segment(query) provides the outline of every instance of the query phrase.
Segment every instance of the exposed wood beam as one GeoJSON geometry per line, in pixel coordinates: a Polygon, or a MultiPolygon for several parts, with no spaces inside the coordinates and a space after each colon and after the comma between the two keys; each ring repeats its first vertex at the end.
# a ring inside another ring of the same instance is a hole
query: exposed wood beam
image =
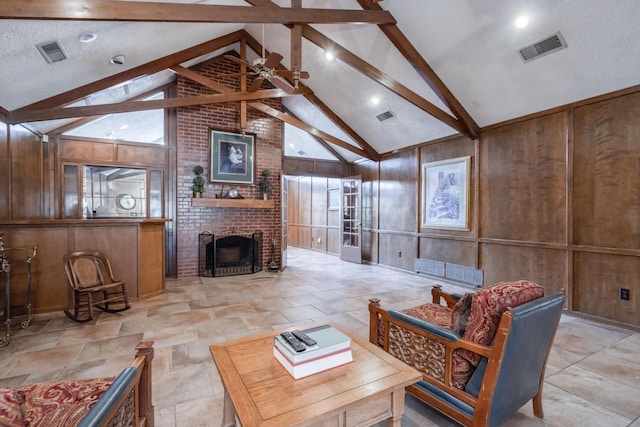
{"type": "Polygon", "coordinates": [[[366,158],[370,158],[368,154],[365,151],[331,135],[317,129],[295,118],[262,103],[250,102],[250,106],[259,110],[266,114],[271,116],[320,138],[333,144],[366,158]]]}
{"type": "Polygon", "coordinates": [[[396,22],[392,15],[386,11],[304,8],[282,8],[275,10],[270,7],[252,7],[175,3],[102,0],[60,0],[56,1],[46,0],[1,0],[0,5],[0,19],[25,19],[119,21],[178,22],[239,23],[322,23],[326,24],[339,23],[379,24],[396,22]]]}
{"type": "Polygon", "coordinates": [[[461,133],[467,134],[467,128],[458,120],[425,99],[380,70],[370,64],[310,26],[304,24],[303,29],[303,36],[310,41],[322,48],[330,51],[338,58],[346,64],[385,87],[422,110],[461,133]]]}
{"type": "MultiPolygon", "coordinates": [[[[326,50],[331,50],[334,55],[348,65],[385,87],[432,116],[456,130],[468,136],[472,136],[467,127],[455,117],[442,110],[422,97],[365,61],[347,49],[332,40],[317,30],[308,25],[302,25],[303,37],[320,47],[326,50]]],[[[272,7],[280,10],[279,6],[270,0],[245,0],[256,7],[272,7]]],[[[293,28],[290,24],[288,28],[293,28]]]]}
{"type": "MultiPolygon", "coordinates": [[[[378,161],[381,159],[380,154],[372,147],[354,130],[348,125],[332,110],[312,92],[304,95],[307,99],[317,107],[337,126],[357,143],[361,149],[368,153],[367,159],[378,161]]],[[[261,52],[262,48],[260,43],[247,32],[246,37],[247,44],[256,52],[261,52]]],[[[304,83],[299,83],[300,87],[304,87],[304,83]]],[[[278,69],[284,69],[284,66],[279,66],[278,69]]],[[[266,51],[266,55],[268,56],[270,52],[266,51]]]]}
{"type": "Polygon", "coordinates": [[[26,106],[14,111],[15,112],[33,109],[41,109],[52,108],[69,104],[92,94],[126,81],[131,80],[140,76],[152,74],[166,69],[172,65],[181,63],[222,48],[239,41],[245,30],[240,30],[158,59],[142,65],[85,85],[26,106]]]}
{"type": "MultiPolygon", "coordinates": [[[[247,105],[270,116],[285,122],[306,131],[311,134],[319,137],[328,142],[346,149],[368,159],[373,160],[369,154],[363,150],[324,132],[318,130],[308,125],[262,103],[258,102],[251,102],[247,105]]],[[[206,87],[222,93],[229,93],[231,89],[204,76],[200,75],[192,70],[179,66],[173,66],[173,70],[187,78],[189,78],[206,87]]],[[[251,41],[247,40],[248,44],[251,41]]]]}
{"type": "Polygon", "coordinates": [[[353,129],[338,115],[328,106],[314,93],[304,94],[306,99],[318,108],[322,112],[326,115],[327,118],[356,142],[364,150],[369,154],[369,158],[375,161],[380,161],[382,156],[374,149],[353,129]]]}
{"type": "MultiPolygon", "coordinates": [[[[416,49],[401,31],[396,24],[380,24],[379,27],[383,32],[421,77],[447,106],[450,110],[462,123],[466,130],[462,133],[474,139],[478,137],[480,133],[480,129],[478,125],[441,80],[416,49]]],[[[370,0],[357,0],[363,9],[368,10],[383,10],[379,4],[370,0]]]]}
{"type": "MultiPolygon", "coordinates": [[[[53,135],[58,135],[63,133],[69,130],[74,129],[83,125],[91,122],[97,119],[94,117],[83,117],[60,126],[47,132],[48,134],[53,135]]],[[[161,91],[167,92],[166,88],[170,85],[165,85],[140,94],[128,98],[123,101],[132,101],[143,100],[148,97],[161,91]]]]}
{"type": "MultiPolygon", "coordinates": [[[[317,142],[333,155],[337,158],[344,163],[350,163],[341,155],[329,144],[322,139],[314,135],[311,135],[317,142]]],[[[285,107],[283,107],[284,111],[289,115],[295,119],[300,120],[296,115],[285,107]]]]}
{"type": "MultiPolygon", "coordinates": [[[[247,101],[240,101],[240,129],[244,131],[247,126],[247,101]]],[[[240,82],[240,88],[241,92],[247,91],[247,78],[246,74],[247,68],[245,64],[241,62],[240,67],[240,71],[241,75],[240,82]]],[[[243,36],[241,40],[240,51],[241,58],[246,61],[246,38],[243,36]]]]}
{"type": "Polygon", "coordinates": [[[267,99],[302,94],[311,90],[307,88],[300,88],[293,93],[289,93],[281,89],[270,89],[251,92],[231,92],[219,94],[188,97],[170,98],[159,100],[137,101],[75,107],[66,107],[38,110],[33,110],[10,112],[8,118],[8,124],[15,124],[36,121],[101,115],[157,109],[176,108],[217,103],[234,102],[245,100],[267,99]]]}

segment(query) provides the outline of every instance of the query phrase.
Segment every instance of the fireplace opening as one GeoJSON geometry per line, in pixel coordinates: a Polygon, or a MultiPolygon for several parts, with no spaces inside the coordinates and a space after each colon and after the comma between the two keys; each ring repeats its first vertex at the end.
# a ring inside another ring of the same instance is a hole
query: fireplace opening
{"type": "Polygon", "coordinates": [[[262,270],[262,232],[240,232],[232,230],[218,234],[205,233],[199,234],[199,275],[213,277],[254,273],[262,270]]]}

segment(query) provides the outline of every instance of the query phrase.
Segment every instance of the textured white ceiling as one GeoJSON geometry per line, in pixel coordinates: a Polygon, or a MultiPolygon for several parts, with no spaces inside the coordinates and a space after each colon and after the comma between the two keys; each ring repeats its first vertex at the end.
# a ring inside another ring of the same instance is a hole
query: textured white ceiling
{"type": "MultiPolygon", "coordinates": [[[[384,0],[380,5],[394,15],[400,29],[430,65],[479,126],[485,126],[640,84],[640,1],[634,0],[517,0],[470,1],[466,0],[384,0]],[[518,54],[518,49],[561,30],[568,48],[524,64],[518,54]],[[523,29],[514,28],[515,17],[525,13],[529,16],[529,25],[523,29]]],[[[263,26],[256,24],[192,24],[0,20],[0,106],[10,111],[242,28],[261,41],[263,26]],[[34,45],[58,39],[69,54],[69,60],[51,65],[44,61],[34,45]],[[80,44],[78,36],[86,32],[96,32],[99,38],[92,44],[80,44]],[[110,65],[109,60],[116,54],[126,54],[125,66],[110,65]]],[[[331,108],[376,150],[383,153],[453,134],[453,130],[339,60],[326,62],[323,50],[304,40],[302,65],[312,76],[304,82],[331,108]],[[397,116],[381,124],[375,117],[389,108],[397,116]],[[372,96],[380,98],[381,104],[372,105],[369,101],[372,96]]],[[[325,35],[444,110],[449,111],[376,25],[314,25],[325,35]]],[[[308,124],[349,142],[349,138],[332,125],[307,101],[289,98],[284,104],[308,124]]],[[[282,53],[284,66],[289,66],[290,31],[281,24],[264,25],[266,49],[282,53]]],[[[357,2],[341,0],[303,0],[303,7],[359,9],[357,2]]],[[[246,5],[243,1],[207,0],[198,3],[246,5]]],[[[289,0],[278,0],[278,5],[287,6],[289,0]]],[[[355,157],[340,149],[350,161],[355,157]]]]}

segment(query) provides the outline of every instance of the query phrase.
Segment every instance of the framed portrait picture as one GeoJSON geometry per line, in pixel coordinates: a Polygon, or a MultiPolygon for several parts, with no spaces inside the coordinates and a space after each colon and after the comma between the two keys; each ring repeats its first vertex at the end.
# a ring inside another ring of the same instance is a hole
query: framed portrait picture
{"type": "Polygon", "coordinates": [[[422,164],[422,227],[437,228],[457,230],[469,230],[469,198],[470,176],[470,164],[471,156],[463,157],[422,164]]]}
{"type": "Polygon", "coordinates": [[[241,183],[254,184],[254,170],[255,136],[250,134],[241,134],[212,130],[210,132],[210,151],[211,155],[210,164],[210,182],[241,183]]]}

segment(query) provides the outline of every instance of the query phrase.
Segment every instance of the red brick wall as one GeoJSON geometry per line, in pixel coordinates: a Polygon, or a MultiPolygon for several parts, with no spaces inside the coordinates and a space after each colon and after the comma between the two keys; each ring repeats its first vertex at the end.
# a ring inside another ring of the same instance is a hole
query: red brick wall
{"type": "MultiPolygon", "coordinates": [[[[276,240],[275,260],[280,266],[281,242],[281,203],[280,198],[282,162],[283,123],[252,108],[247,107],[247,133],[255,134],[255,179],[259,180],[264,169],[272,171],[270,179],[273,190],[270,196],[275,202],[275,209],[219,208],[191,207],[192,193],[190,189],[193,177],[192,169],[194,165],[201,165],[205,170],[204,174],[208,182],[209,166],[209,129],[229,131],[240,133],[240,103],[227,103],[183,108],[179,109],[177,115],[177,225],[177,276],[198,275],[198,234],[207,231],[217,233],[234,228],[243,231],[263,231],[263,268],[267,267],[271,256],[270,241],[273,236],[276,240]]],[[[217,58],[198,65],[194,70],[239,91],[239,77],[226,77],[221,81],[220,74],[238,72],[239,68],[234,62],[224,58],[217,58]]],[[[177,92],[179,97],[213,94],[214,92],[190,80],[177,76],[177,92]]],[[[225,184],[225,192],[233,185],[245,199],[260,199],[257,185],[239,184],[225,184]]],[[[222,183],[207,183],[203,197],[212,198],[222,190],[222,183]]],[[[281,103],[279,99],[261,101],[281,111],[281,103]]]]}

